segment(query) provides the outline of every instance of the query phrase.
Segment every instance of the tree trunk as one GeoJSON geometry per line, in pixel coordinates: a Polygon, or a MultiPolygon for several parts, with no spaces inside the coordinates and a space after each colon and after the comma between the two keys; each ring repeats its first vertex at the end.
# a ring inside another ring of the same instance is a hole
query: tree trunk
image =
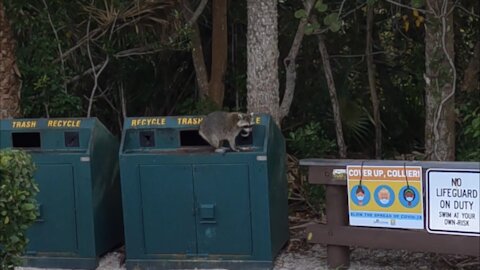
{"type": "Polygon", "coordinates": [[[277,0],[247,0],[247,93],[248,111],[256,113],[266,113],[270,114],[278,125],[280,125],[279,100],[278,57],[279,56],[278,43],[277,8],[277,0]]]}
{"type": "Polygon", "coordinates": [[[189,0],[183,0],[183,16],[188,23],[186,24],[191,26],[193,31],[191,36],[192,48],[192,57],[193,63],[196,73],[196,77],[197,83],[199,90],[199,94],[200,98],[204,98],[208,96],[208,75],[205,63],[202,44],[200,30],[197,21],[198,18],[205,6],[207,1],[202,1],[196,11],[192,13],[191,6],[189,0]]]}
{"type": "Polygon", "coordinates": [[[200,30],[197,22],[195,21],[192,26],[193,30],[191,38],[192,46],[192,58],[196,74],[197,83],[199,88],[199,94],[200,98],[204,98],[208,96],[208,91],[209,93],[208,86],[209,88],[208,79],[208,74],[207,69],[205,63],[202,44],[200,30]]]}
{"type": "Polygon", "coordinates": [[[366,47],[366,57],[367,63],[368,77],[371,99],[373,110],[373,114],[375,129],[375,159],[381,159],[382,153],[382,129],[380,115],[380,111],[379,100],[377,95],[376,84],[376,71],[372,51],[373,53],[373,39],[372,35],[373,29],[373,18],[374,20],[373,5],[367,5],[367,24],[366,47]]]}
{"type": "Polygon", "coordinates": [[[219,108],[222,108],[223,104],[225,89],[224,78],[227,66],[228,54],[227,8],[228,0],[213,0],[212,7],[212,62],[208,96],[219,108]]]}
{"type": "Polygon", "coordinates": [[[0,119],[18,117],[20,116],[20,86],[21,88],[20,74],[16,65],[15,48],[15,44],[9,22],[6,16],[5,9],[3,5],[3,1],[0,0],[0,119]]]}
{"type": "Polygon", "coordinates": [[[449,0],[427,0],[426,3],[427,10],[431,12],[426,15],[425,34],[425,56],[426,72],[424,75],[426,83],[425,96],[426,115],[425,124],[425,153],[427,158],[431,160],[454,160],[455,156],[455,125],[454,96],[456,89],[456,74],[454,60],[453,12],[449,12],[452,7],[452,2],[449,0]]]}
{"type": "Polygon", "coordinates": [[[305,27],[308,22],[308,17],[309,17],[314,4],[316,0],[304,0],[304,6],[306,13],[306,18],[301,19],[298,25],[296,33],[289,52],[287,56],[283,62],[285,67],[286,77],[285,86],[285,90],[284,94],[280,108],[280,121],[286,116],[288,115],[293,99],[295,89],[296,79],[296,58],[298,54],[300,47],[302,43],[305,32],[305,27]]]}
{"type": "Polygon", "coordinates": [[[225,89],[224,78],[227,67],[228,53],[227,8],[228,4],[228,0],[213,0],[212,7],[212,50],[212,63],[210,71],[210,78],[205,62],[200,30],[197,21],[192,19],[199,16],[207,1],[203,0],[190,20],[189,17],[191,12],[189,0],[184,0],[184,14],[186,14],[185,19],[189,21],[192,25],[193,30],[191,38],[192,46],[192,58],[195,69],[200,99],[208,98],[215,103],[218,108],[222,108],[223,104],[225,89]]]}
{"type": "Polygon", "coordinates": [[[343,131],[339,106],[336,90],[330,63],[328,51],[327,51],[324,39],[322,35],[318,35],[318,45],[322,60],[325,75],[327,82],[329,94],[332,105],[332,109],[334,117],[336,135],[338,148],[339,148],[339,154],[341,158],[346,158],[347,154],[347,148],[344,139],[343,135],[343,131]]]}

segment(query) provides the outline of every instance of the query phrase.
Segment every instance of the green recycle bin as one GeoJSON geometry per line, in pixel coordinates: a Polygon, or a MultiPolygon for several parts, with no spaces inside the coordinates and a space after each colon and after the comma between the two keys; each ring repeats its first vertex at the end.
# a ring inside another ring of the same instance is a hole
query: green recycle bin
{"type": "Polygon", "coordinates": [[[125,120],[120,151],[120,164],[125,231],[127,269],[207,269],[211,268],[236,269],[271,269],[275,257],[289,238],[285,141],[279,129],[269,115],[256,116],[252,132],[248,137],[237,136],[237,145],[248,147],[248,151],[217,153],[198,134],[199,123],[204,119],[200,116],[156,117],[129,118],[125,120]]]}
{"type": "Polygon", "coordinates": [[[32,156],[37,169],[34,176],[40,188],[37,198],[39,205],[39,217],[28,231],[29,244],[24,258],[24,265],[31,267],[80,269],[95,269],[101,255],[123,243],[123,231],[118,161],[118,141],[96,118],[68,119],[12,119],[0,121],[0,148],[19,148],[28,151],[32,156]]]}

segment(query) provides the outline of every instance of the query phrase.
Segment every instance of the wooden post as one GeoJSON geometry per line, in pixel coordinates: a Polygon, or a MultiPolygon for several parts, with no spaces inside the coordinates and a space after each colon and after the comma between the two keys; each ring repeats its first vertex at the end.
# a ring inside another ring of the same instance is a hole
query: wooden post
{"type": "MultiPolygon", "coordinates": [[[[348,217],[348,200],[345,186],[340,186],[326,185],[326,203],[327,225],[328,229],[333,231],[334,228],[340,226],[346,226],[349,224],[348,217]]],[[[327,245],[327,264],[329,268],[340,269],[347,269],[350,264],[350,250],[349,246],[331,245],[327,245]]]]}

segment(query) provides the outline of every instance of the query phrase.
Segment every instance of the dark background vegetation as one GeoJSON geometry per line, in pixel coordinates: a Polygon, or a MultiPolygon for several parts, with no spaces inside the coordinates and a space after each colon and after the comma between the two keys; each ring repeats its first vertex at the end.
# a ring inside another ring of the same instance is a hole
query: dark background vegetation
{"type": "MultiPolygon", "coordinates": [[[[204,114],[213,108],[208,102],[199,100],[191,52],[190,29],[184,25],[180,10],[174,1],[165,1],[165,7],[151,11],[157,21],[143,18],[132,2],[144,7],[153,1],[108,0],[104,1],[74,1],[52,0],[45,1],[7,0],[5,4],[17,44],[17,61],[22,77],[22,109],[24,117],[85,117],[92,100],[91,115],[100,118],[115,134],[119,134],[125,116],[138,116],[204,114]],[[91,95],[95,82],[95,74],[91,72],[92,64],[101,66],[108,59],[108,63],[101,72],[97,69],[97,91],[91,95]],[[85,43],[86,35],[91,35],[90,42],[85,43]]],[[[376,85],[379,94],[383,135],[383,158],[421,158],[424,148],[424,89],[425,55],[424,24],[415,22],[422,14],[386,1],[366,1],[375,3],[374,18],[373,48],[377,70],[376,85]]],[[[338,32],[325,32],[326,41],[338,94],[345,136],[349,157],[373,158],[374,154],[374,131],[365,57],[365,42],[366,20],[365,1],[345,1],[343,26],[338,32]]],[[[301,158],[312,157],[336,157],[335,131],[331,107],[316,38],[308,35],[304,39],[297,61],[296,91],[289,115],[283,120],[282,125],[290,153],[301,158]]],[[[229,1],[228,14],[228,67],[224,81],[226,86],[224,110],[246,111],[246,1],[229,1]]],[[[477,84],[476,89],[456,92],[457,160],[480,160],[480,91],[477,84]]],[[[462,84],[463,73],[473,55],[473,48],[480,38],[480,2],[476,0],[454,1],[458,8],[454,8],[455,62],[458,74],[458,84],[462,84]]],[[[279,63],[287,55],[299,21],[294,13],[303,7],[301,1],[281,0],[279,4],[279,63]]],[[[212,41],[211,1],[198,19],[204,48],[210,48],[212,41]]],[[[284,89],[284,67],[280,64],[280,89],[284,89]]],[[[211,51],[207,49],[204,56],[208,67],[211,51]]],[[[325,1],[331,6],[338,6],[341,1],[325,1]]],[[[191,1],[191,5],[195,7],[199,1],[191,1]]]]}

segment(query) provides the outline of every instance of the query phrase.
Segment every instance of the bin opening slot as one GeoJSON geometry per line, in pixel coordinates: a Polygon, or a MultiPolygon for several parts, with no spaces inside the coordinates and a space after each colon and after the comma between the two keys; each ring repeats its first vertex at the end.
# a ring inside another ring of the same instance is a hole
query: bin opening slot
{"type": "Polygon", "coordinates": [[[65,143],[65,147],[78,147],[80,146],[79,137],[79,132],[66,132],[64,133],[65,143]]]}
{"type": "Polygon", "coordinates": [[[199,135],[198,130],[181,130],[180,133],[180,146],[203,146],[210,145],[199,135]]]}
{"type": "Polygon", "coordinates": [[[41,146],[40,132],[15,132],[13,133],[12,134],[12,146],[18,148],[40,148],[41,146]]]}
{"type": "Polygon", "coordinates": [[[248,132],[243,131],[238,135],[237,136],[235,140],[236,145],[241,146],[251,145],[253,144],[253,140],[252,131],[247,133],[248,132]]]}
{"type": "MultiPolygon", "coordinates": [[[[180,145],[183,146],[207,146],[210,144],[206,141],[199,135],[198,130],[183,130],[181,131],[180,132],[180,145]]],[[[252,132],[251,132],[247,134],[242,132],[238,135],[237,136],[235,140],[236,141],[236,145],[241,146],[252,145],[253,143],[253,139],[252,132]]],[[[224,147],[229,147],[228,141],[224,140],[222,143],[223,148],[224,147]]]]}
{"type": "Polygon", "coordinates": [[[155,145],[155,135],[154,131],[141,131],[139,132],[139,136],[140,146],[143,147],[154,147],[155,145]]]}

